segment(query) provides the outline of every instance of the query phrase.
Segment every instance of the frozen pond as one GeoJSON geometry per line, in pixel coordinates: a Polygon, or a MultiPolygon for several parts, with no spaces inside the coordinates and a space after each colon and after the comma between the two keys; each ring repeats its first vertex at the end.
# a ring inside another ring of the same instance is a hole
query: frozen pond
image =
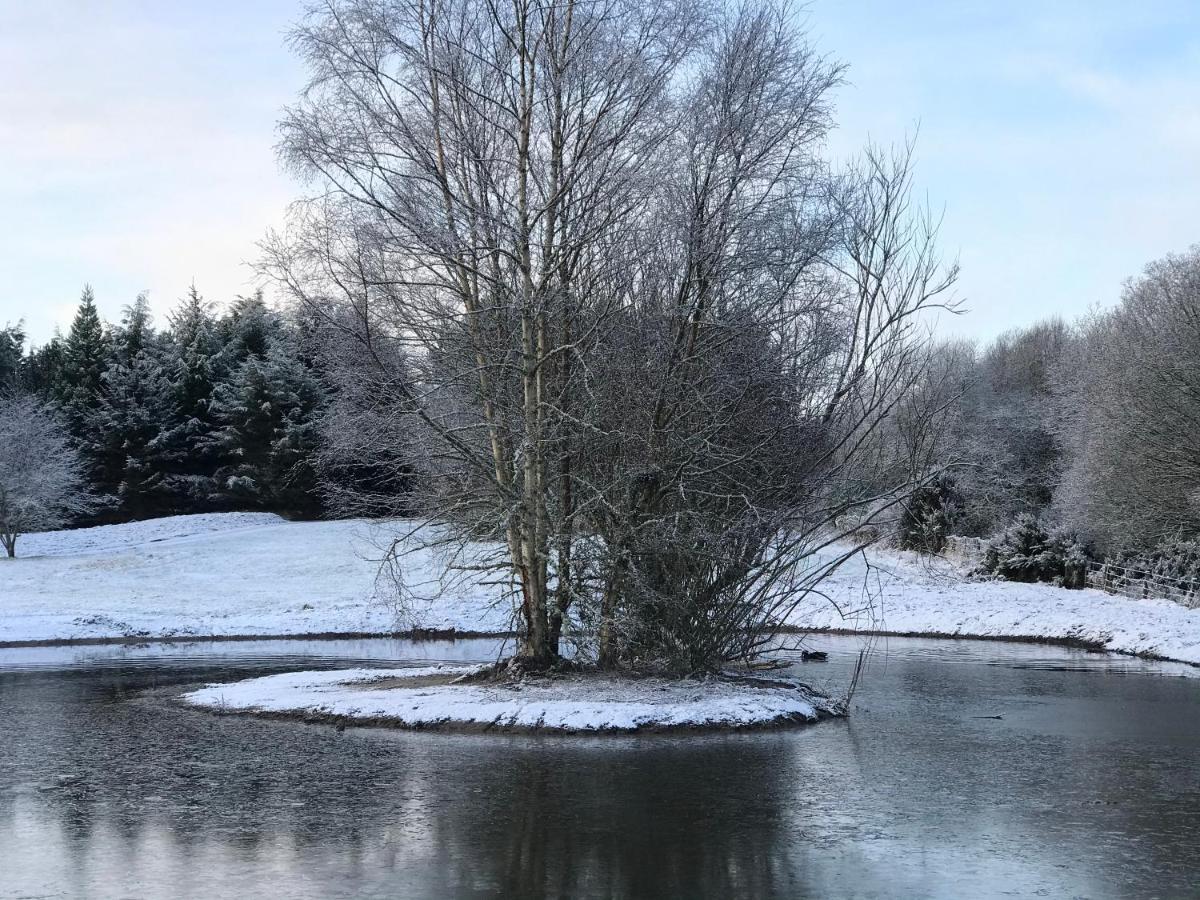
{"type": "MultiPolygon", "coordinates": [[[[1200,876],[1200,669],[1057,648],[986,642],[892,639],[879,643],[849,719],[783,732],[674,737],[540,738],[349,730],[203,714],[139,699],[141,689],[292,669],[493,658],[496,642],[276,642],[0,650],[0,897],[668,897],[735,896],[972,897],[1041,895],[1059,897],[1195,896],[1200,876]]],[[[858,640],[818,636],[813,645],[830,651],[830,663],[807,663],[801,672],[815,685],[843,682],[858,653],[858,640]]]]}

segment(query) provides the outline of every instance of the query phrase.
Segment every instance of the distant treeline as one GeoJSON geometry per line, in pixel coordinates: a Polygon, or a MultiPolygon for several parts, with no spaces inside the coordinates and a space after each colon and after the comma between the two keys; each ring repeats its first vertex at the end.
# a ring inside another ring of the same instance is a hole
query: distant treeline
{"type": "MultiPolygon", "coordinates": [[[[920,489],[906,506],[897,537],[904,546],[939,550],[950,533],[979,536],[1022,547],[1016,565],[1036,569],[1045,556],[1057,572],[1062,554],[1147,561],[1142,568],[1182,567],[1188,577],[1200,577],[1200,353],[1200,252],[1198,248],[1154,262],[1127,286],[1119,304],[1069,323],[1055,318],[1006,333],[983,347],[965,341],[946,341],[932,357],[925,390],[946,407],[920,489]]],[[[85,288],[68,334],[28,349],[21,325],[0,328],[0,391],[32,393],[56,407],[84,464],[100,510],[88,522],[227,509],[261,509],[308,517],[326,513],[324,498],[350,493],[392,514],[403,506],[410,476],[401,436],[390,455],[363,452],[356,436],[380,411],[357,396],[355,369],[343,359],[326,365],[317,326],[303,317],[270,310],[261,295],[239,298],[220,313],[193,288],[157,330],[144,295],[127,307],[116,325],[101,322],[91,288],[85,288]]],[[[880,440],[902,444],[905,435],[888,433],[880,440]]]]}
{"type": "Polygon", "coordinates": [[[270,310],[260,294],[236,300],[220,313],[193,288],[157,330],[144,294],[125,309],[118,324],[104,324],[98,314],[92,289],[86,286],[69,332],[37,348],[28,348],[21,324],[0,329],[0,387],[7,393],[33,393],[56,407],[83,462],[90,488],[100,499],[98,511],[86,521],[114,521],[233,508],[267,510],[312,517],[322,512],[315,455],[319,439],[319,419],[331,393],[304,322],[270,310]]]}
{"type": "Polygon", "coordinates": [[[1055,318],[1009,332],[982,348],[965,341],[942,344],[937,377],[949,377],[942,388],[954,399],[934,464],[947,473],[916,499],[910,518],[911,544],[937,543],[940,534],[952,533],[991,537],[1008,531],[1007,542],[1024,545],[1029,567],[1056,546],[1074,546],[1091,558],[1135,558],[1160,562],[1190,560],[1184,568],[1200,577],[1200,447],[1200,247],[1151,263],[1142,275],[1128,283],[1117,306],[1092,312],[1072,324],[1055,318]]]}

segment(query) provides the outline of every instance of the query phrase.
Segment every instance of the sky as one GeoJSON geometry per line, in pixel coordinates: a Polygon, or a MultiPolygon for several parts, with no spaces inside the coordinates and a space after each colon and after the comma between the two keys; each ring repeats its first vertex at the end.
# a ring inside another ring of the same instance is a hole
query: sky
{"type": "MultiPolygon", "coordinates": [[[[941,248],[963,266],[957,291],[967,312],[938,325],[948,333],[982,339],[1056,313],[1069,318],[1118,300],[1122,284],[1151,260],[1200,242],[1200,4],[1192,0],[1009,0],[811,0],[799,14],[819,50],[847,64],[846,82],[836,93],[838,127],[829,140],[834,158],[850,158],[869,140],[888,145],[917,134],[916,185],[942,218],[941,248]]],[[[148,291],[160,320],[194,282],[207,298],[224,302],[252,291],[254,247],[302,189],[279,171],[274,151],[278,116],[303,85],[304,72],[286,46],[286,31],[301,13],[301,0],[55,0],[51,3],[0,0],[0,325],[22,319],[35,344],[68,326],[83,283],[93,284],[102,315],[113,322],[140,291],[148,291]]]]}

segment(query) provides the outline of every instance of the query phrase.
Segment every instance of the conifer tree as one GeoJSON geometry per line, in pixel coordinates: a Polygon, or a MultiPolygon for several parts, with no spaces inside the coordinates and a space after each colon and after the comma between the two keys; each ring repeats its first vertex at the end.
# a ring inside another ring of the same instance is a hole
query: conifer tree
{"type": "Polygon", "coordinates": [[[220,488],[233,504],[311,513],[318,507],[313,459],[318,439],[316,415],[324,401],[324,390],[317,376],[299,360],[294,344],[279,333],[271,342],[263,359],[250,354],[227,381],[216,388],[213,405],[214,417],[221,425],[217,439],[226,462],[219,472],[220,488]]]}
{"type": "Polygon", "coordinates": [[[220,376],[217,360],[219,345],[215,335],[211,308],[193,285],[171,318],[170,344],[167,351],[166,370],[171,384],[170,411],[152,448],[161,457],[163,469],[162,490],[177,512],[195,512],[212,506],[214,497],[213,475],[216,425],[210,408],[215,384],[220,376]]]}
{"type": "Polygon", "coordinates": [[[85,285],[71,328],[62,345],[62,360],[51,390],[51,396],[58,404],[72,442],[79,453],[91,492],[97,497],[92,509],[100,517],[107,518],[113,510],[115,485],[109,468],[103,426],[99,413],[104,404],[105,381],[104,375],[112,360],[112,343],[99,316],[91,286],[85,285]]]}
{"type": "Polygon", "coordinates": [[[86,440],[89,417],[100,405],[103,386],[103,374],[108,365],[110,348],[96,307],[94,294],[90,285],[86,285],[70,330],[63,347],[63,363],[54,393],[65,413],[72,435],[78,440],[86,440]]]}
{"type": "Polygon", "coordinates": [[[104,374],[104,390],[100,406],[92,416],[93,455],[99,462],[103,487],[118,500],[122,517],[140,518],[158,512],[163,503],[162,490],[165,468],[159,437],[171,411],[171,384],[164,369],[146,296],[142,293],[124,312],[122,322],[114,336],[115,353],[113,362],[104,374]]]}
{"type": "Polygon", "coordinates": [[[53,399],[57,397],[58,387],[63,379],[63,369],[65,362],[65,342],[56,328],[54,336],[48,343],[34,349],[26,356],[22,367],[23,381],[29,391],[45,399],[53,399]]]}
{"type": "Polygon", "coordinates": [[[128,364],[141,352],[151,347],[155,338],[152,315],[150,310],[147,292],[141,292],[134,302],[124,309],[122,323],[115,336],[116,351],[121,361],[128,364]]]}
{"type": "Polygon", "coordinates": [[[229,312],[220,322],[218,332],[222,347],[223,362],[228,371],[232,371],[250,356],[262,360],[266,358],[273,340],[278,336],[282,326],[278,316],[268,309],[262,291],[258,290],[249,297],[240,296],[230,305],[229,312]]]}
{"type": "Polygon", "coordinates": [[[0,330],[0,393],[15,388],[21,379],[25,337],[23,323],[19,322],[15,325],[7,325],[0,330]]]}
{"type": "Polygon", "coordinates": [[[327,401],[326,375],[307,343],[314,323],[297,321],[269,308],[261,292],[238,298],[224,315],[217,315],[193,285],[169,319],[169,329],[157,332],[145,292],[124,309],[120,322],[110,327],[102,323],[90,285],[84,290],[69,332],[26,354],[22,325],[0,328],[0,392],[8,386],[29,392],[56,406],[94,498],[87,511],[105,521],[246,507],[318,513],[315,455],[318,441],[317,420],[327,401]]]}

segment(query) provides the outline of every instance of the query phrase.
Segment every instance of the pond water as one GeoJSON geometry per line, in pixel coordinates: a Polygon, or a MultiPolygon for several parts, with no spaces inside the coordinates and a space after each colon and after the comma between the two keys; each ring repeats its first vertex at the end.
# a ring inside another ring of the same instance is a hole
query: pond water
{"type": "MultiPolygon", "coordinates": [[[[877,644],[848,719],[793,730],[740,734],[588,738],[427,734],[319,726],[207,714],[165,705],[144,690],[297,668],[494,659],[496,642],[278,642],[0,650],[0,897],[736,897],[1200,897],[1200,669],[1058,648],[987,642],[892,639],[877,644]]],[[[812,645],[830,652],[830,662],[801,665],[800,674],[815,685],[843,686],[861,645],[855,638],[818,637],[812,645]]]]}

